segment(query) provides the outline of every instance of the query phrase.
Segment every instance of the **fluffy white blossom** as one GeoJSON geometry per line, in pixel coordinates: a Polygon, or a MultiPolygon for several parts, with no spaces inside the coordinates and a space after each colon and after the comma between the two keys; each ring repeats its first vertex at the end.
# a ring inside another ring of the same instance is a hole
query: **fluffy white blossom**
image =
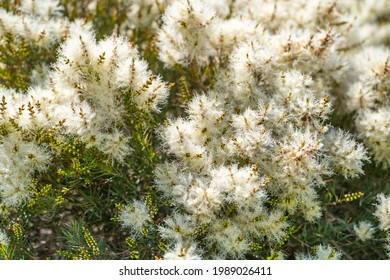
{"type": "Polygon", "coordinates": [[[178,214],[180,213],[174,213],[173,217],[169,217],[164,220],[164,225],[159,228],[159,232],[164,239],[171,240],[177,243],[180,243],[187,239],[187,240],[191,240],[191,238],[196,228],[196,221],[193,216],[178,214]]]}
{"type": "Polygon", "coordinates": [[[390,229],[390,197],[386,196],[382,193],[377,196],[377,200],[378,204],[376,204],[376,210],[374,214],[377,218],[379,221],[379,228],[382,230],[386,230],[390,229]]]}
{"type": "Polygon", "coordinates": [[[339,172],[346,177],[354,177],[364,173],[362,163],[368,159],[366,152],[362,144],[357,144],[352,138],[352,136],[341,130],[331,129],[326,135],[326,144],[331,155],[332,155],[331,160],[333,167],[333,169],[339,172]]]}
{"type": "Polygon", "coordinates": [[[371,108],[388,104],[388,93],[390,89],[390,49],[382,47],[367,47],[358,52],[351,57],[351,64],[356,74],[356,82],[352,85],[347,93],[347,105],[351,110],[355,110],[371,108]]]}
{"type": "Polygon", "coordinates": [[[359,223],[354,225],[354,228],[353,226],[356,236],[362,241],[364,241],[372,239],[375,232],[375,230],[373,226],[370,222],[364,221],[360,221],[359,223]]]}
{"type": "Polygon", "coordinates": [[[58,58],[53,71],[49,73],[49,81],[45,87],[40,86],[31,88],[24,94],[15,92],[11,90],[0,89],[3,100],[2,117],[0,121],[6,123],[11,120],[24,129],[43,128],[48,129],[58,126],[62,133],[70,135],[76,135],[90,146],[95,146],[111,158],[121,161],[129,154],[128,138],[122,131],[115,129],[125,122],[124,116],[129,106],[134,106],[138,109],[147,112],[154,112],[159,110],[158,106],[166,100],[168,93],[167,87],[160,77],[153,75],[148,69],[147,63],[138,57],[138,51],[123,38],[113,36],[99,42],[95,40],[93,33],[86,31],[80,31],[79,33],[71,34],[61,47],[58,58]],[[123,103],[127,100],[128,104],[123,103]]]}
{"type": "Polygon", "coordinates": [[[136,200],[131,203],[124,209],[120,212],[119,218],[122,223],[124,227],[128,227],[134,231],[136,233],[140,233],[142,230],[147,224],[147,223],[151,221],[151,218],[149,214],[149,209],[145,202],[141,202],[136,200]]]}
{"type": "Polygon", "coordinates": [[[345,14],[341,4],[333,0],[313,0],[309,1],[301,0],[294,1],[284,0],[280,1],[264,0],[259,1],[255,0],[245,0],[241,1],[233,1],[233,11],[234,15],[241,16],[257,20],[266,25],[267,29],[276,32],[281,29],[305,29],[314,30],[319,27],[323,29],[331,25],[338,26],[335,24],[345,21],[345,14]]]}
{"type": "Polygon", "coordinates": [[[390,118],[389,112],[390,104],[389,100],[390,84],[390,66],[389,62],[390,56],[390,51],[388,47],[378,46],[370,46],[362,49],[350,56],[350,60],[356,75],[355,81],[349,88],[346,95],[346,104],[349,110],[356,112],[355,122],[359,135],[374,155],[374,160],[385,168],[389,167],[390,140],[389,128],[390,118]]]}
{"type": "Polygon", "coordinates": [[[117,118],[114,114],[119,114],[123,111],[121,103],[115,100],[120,96],[123,97],[127,94],[131,94],[130,98],[140,109],[148,111],[158,111],[158,105],[166,99],[167,95],[167,88],[159,76],[156,76],[151,73],[146,62],[138,57],[138,53],[136,49],[122,37],[111,36],[97,43],[93,34],[89,32],[83,32],[71,36],[61,47],[57,64],[55,66],[56,70],[53,74],[52,79],[55,85],[59,87],[66,87],[76,91],[82,100],[87,100],[95,109],[105,110],[113,119],[117,118]]]}
{"type": "MultiPolygon", "coordinates": [[[[147,62],[125,35],[130,35],[132,40],[138,40],[138,33],[147,30],[151,45],[144,56],[157,57],[168,70],[166,78],[176,77],[170,70],[190,78],[191,88],[200,85],[201,92],[192,91],[184,113],[178,117],[169,116],[159,130],[160,147],[167,155],[167,161],[157,166],[154,175],[156,188],[173,209],[156,228],[160,236],[170,246],[163,259],[200,259],[203,253],[198,247],[205,247],[212,258],[243,258],[251,251],[252,242],[276,244],[284,240],[292,215],[304,218],[308,222],[316,222],[322,215],[317,189],[326,185],[329,176],[336,175],[353,178],[364,174],[363,164],[369,160],[367,151],[373,153],[373,160],[385,168],[390,166],[390,48],[390,1],[280,0],[152,0],[116,1],[117,9],[127,17],[114,28],[114,34],[99,41],[84,20],[71,21],[60,17],[65,10],[59,0],[20,0],[12,10],[0,9],[0,37],[8,34],[35,47],[48,49],[59,44],[57,60],[50,66],[42,64],[42,74],[35,70],[31,75],[33,82],[25,92],[0,87],[0,193],[1,203],[7,206],[18,206],[30,198],[33,176],[46,171],[54,151],[27,138],[22,132],[48,131],[63,140],[74,138],[85,143],[87,148],[95,148],[114,161],[125,163],[131,153],[129,145],[132,117],[144,114],[158,113],[168,97],[168,86],[157,73],[152,73],[147,62]],[[349,114],[353,119],[353,129],[368,148],[357,142],[349,132],[331,126],[331,114],[349,114]]],[[[146,202],[134,200],[119,215],[121,223],[137,234],[153,222],[146,202]]],[[[375,214],[383,231],[390,228],[390,198],[380,193],[375,214]]],[[[328,246],[319,245],[312,254],[296,254],[297,259],[340,259],[341,253],[328,246]]],[[[356,235],[363,241],[371,238],[375,229],[368,223],[363,221],[353,227],[356,235]]],[[[99,1],[91,0],[86,8],[92,15],[99,7],[99,1]]],[[[0,243],[7,243],[7,238],[0,230],[0,243]]],[[[3,71],[8,65],[0,64],[3,71]]]]}
{"type": "Polygon", "coordinates": [[[0,35],[2,36],[8,33],[20,38],[25,39],[28,44],[34,45],[41,47],[48,48],[59,43],[69,35],[80,30],[91,30],[91,24],[85,24],[82,20],[78,20],[71,22],[64,18],[46,18],[36,17],[30,14],[23,14],[21,15],[12,13],[0,8],[0,35]]]}
{"type": "Polygon", "coordinates": [[[158,34],[158,40],[157,45],[160,50],[159,54],[162,61],[168,65],[180,64],[185,66],[194,60],[200,65],[204,65],[208,63],[211,56],[215,56],[215,49],[211,46],[209,35],[212,21],[214,20],[215,13],[213,9],[209,7],[201,0],[196,0],[190,1],[184,0],[175,1],[166,8],[163,18],[164,24],[158,34]]]}
{"type": "Polygon", "coordinates": [[[199,0],[176,0],[168,5],[162,18],[163,24],[158,33],[158,38],[157,45],[159,48],[159,57],[167,66],[172,67],[176,64],[186,66],[193,62],[198,65],[205,66],[209,64],[213,61],[218,62],[226,62],[227,56],[233,49],[237,43],[245,41],[255,34],[256,29],[260,29],[257,21],[246,19],[242,17],[225,18],[230,14],[230,7],[226,2],[218,0],[209,1],[199,0]]]}
{"type": "Polygon", "coordinates": [[[51,156],[49,149],[48,149],[42,145],[40,146],[34,142],[25,141],[19,133],[15,132],[1,138],[0,143],[0,195],[2,203],[7,206],[17,207],[31,196],[32,178],[35,173],[45,171],[50,162],[51,156]]]}
{"type": "Polygon", "coordinates": [[[320,245],[315,248],[315,249],[314,253],[304,254],[300,253],[296,254],[296,259],[305,260],[340,260],[342,256],[342,253],[336,250],[329,245],[328,246],[320,245]]]}
{"type": "Polygon", "coordinates": [[[177,243],[173,249],[169,250],[164,254],[163,259],[166,260],[200,260],[201,258],[199,254],[195,245],[191,244],[187,245],[183,245],[182,243],[177,243]]]}

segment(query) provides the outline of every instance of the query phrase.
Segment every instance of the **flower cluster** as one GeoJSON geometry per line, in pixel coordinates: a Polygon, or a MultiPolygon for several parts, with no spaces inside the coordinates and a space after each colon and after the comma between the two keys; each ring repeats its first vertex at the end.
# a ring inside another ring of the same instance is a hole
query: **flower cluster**
{"type": "MultiPolygon", "coordinates": [[[[212,90],[195,96],[188,104],[187,117],[168,121],[160,134],[165,148],[176,160],[160,166],[156,173],[156,186],[183,211],[179,216],[186,226],[181,225],[175,216],[175,228],[196,228],[201,225],[207,228],[206,244],[209,250],[215,250],[215,258],[241,258],[249,249],[254,236],[272,241],[280,241],[288,224],[286,213],[295,213],[298,209],[307,221],[314,221],[321,216],[315,188],[324,185],[327,177],[333,174],[340,174],[348,178],[362,174],[363,161],[368,159],[365,149],[346,132],[332,127],[326,123],[332,108],[327,93],[332,92],[332,85],[344,76],[345,63],[334,47],[335,34],[331,30],[314,34],[304,31],[294,33],[287,29],[273,33],[254,24],[245,26],[247,36],[235,37],[224,35],[216,36],[216,23],[241,19],[232,17],[228,20],[218,19],[218,14],[201,1],[174,1],[166,10],[163,26],[159,32],[160,58],[169,66],[176,64],[186,65],[193,62],[202,67],[219,57],[228,57],[228,63],[219,65],[217,72],[218,79],[212,90]],[[218,38],[230,38],[234,44],[229,50],[222,47],[223,40],[212,41],[218,38]],[[265,206],[271,197],[278,202],[271,210],[265,206]]],[[[192,243],[194,238],[188,229],[169,236],[175,244],[192,243]]],[[[168,229],[172,228],[171,221],[161,230],[165,235],[168,229]]]]}
{"type": "MultiPolygon", "coordinates": [[[[227,6],[221,1],[209,1],[210,3],[198,0],[192,1],[173,1],[166,9],[163,16],[163,25],[158,31],[158,37],[157,46],[159,49],[159,57],[166,65],[171,66],[178,64],[184,66],[194,62],[198,65],[204,66],[214,61],[224,61],[225,56],[232,48],[237,43],[243,41],[253,34],[258,27],[255,21],[247,20],[243,17],[237,17],[229,19],[225,19],[218,16],[217,10],[226,10],[227,6]]],[[[226,12],[220,11],[221,12],[227,16],[226,12]]]]}
{"type": "Polygon", "coordinates": [[[390,167],[390,107],[389,97],[390,87],[390,48],[381,46],[365,48],[353,55],[353,65],[356,72],[356,79],[347,92],[347,105],[349,109],[356,112],[356,126],[360,135],[364,140],[368,147],[372,148],[374,155],[374,159],[385,167],[390,167]]]}
{"type": "Polygon", "coordinates": [[[166,10],[163,20],[163,25],[158,34],[158,45],[160,49],[160,59],[171,67],[177,64],[185,66],[193,62],[201,66],[217,64],[222,66],[234,48],[234,53],[230,56],[231,72],[225,79],[217,79],[224,86],[231,86],[229,82],[232,78],[237,87],[236,94],[246,95],[245,99],[250,99],[255,94],[257,99],[262,93],[253,88],[257,78],[264,84],[275,75],[275,71],[285,72],[295,70],[310,76],[313,92],[317,97],[330,97],[337,102],[336,111],[341,114],[345,107],[357,112],[355,119],[359,134],[373,152],[375,161],[388,167],[389,151],[389,107],[388,103],[389,81],[388,61],[389,55],[388,42],[390,26],[383,15],[378,18],[378,14],[386,13],[389,9],[387,1],[381,1],[380,6],[372,5],[372,1],[293,1],[261,1],[261,4],[256,1],[213,1],[211,7],[200,1],[174,1],[166,10]],[[243,94],[243,87],[250,88],[250,95],[243,94]],[[371,38],[374,32],[379,38],[371,38]],[[261,66],[262,76],[258,73],[261,66]],[[247,76],[252,72],[252,77],[247,76]]]}
{"type": "Polygon", "coordinates": [[[95,147],[112,159],[122,161],[131,151],[128,143],[128,137],[123,130],[128,126],[126,116],[137,110],[148,112],[158,111],[158,105],[164,102],[167,97],[168,91],[166,84],[157,76],[151,73],[146,62],[140,58],[135,47],[121,37],[111,36],[97,43],[91,31],[81,31],[69,35],[60,48],[57,61],[53,66],[53,70],[49,73],[45,83],[29,89],[26,93],[0,88],[0,96],[2,96],[0,123],[2,127],[0,176],[2,202],[8,205],[16,206],[28,198],[32,175],[36,172],[42,172],[50,161],[50,151],[39,144],[22,138],[30,132],[44,130],[64,139],[75,136],[89,147],[95,147]]]}
{"type": "Polygon", "coordinates": [[[76,33],[80,30],[91,30],[92,26],[83,22],[83,20],[78,20],[71,22],[65,18],[59,17],[61,9],[59,5],[59,1],[55,0],[46,1],[40,0],[22,0],[20,7],[19,5],[14,13],[0,8],[0,36],[3,36],[8,33],[12,34],[18,37],[18,38],[26,40],[29,44],[44,48],[49,48],[59,43],[70,34],[76,33]]]}

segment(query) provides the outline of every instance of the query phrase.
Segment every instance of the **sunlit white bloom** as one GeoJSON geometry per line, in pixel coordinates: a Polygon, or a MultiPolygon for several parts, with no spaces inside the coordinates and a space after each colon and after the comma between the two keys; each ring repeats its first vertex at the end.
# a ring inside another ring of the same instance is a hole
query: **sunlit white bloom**
{"type": "Polygon", "coordinates": [[[213,47],[209,38],[211,25],[214,19],[215,11],[211,8],[202,0],[194,0],[190,1],[184,0],[177,0],[167,7],[163,16],[163,25],[159,31],[157,45],[160,49],[159,56],[162,61],[169,66],[177,64],[185,66],[194,61],[200,65],[205,65],[209,63],[211,57],[216,56],[216,51],[213,47]]]}
{"type": "Polygon", "coordinates": [[[300,207],[303,213],[304,218],[309,222],[315,222],[319,220],[321,218],[322,214],[322,209],[320,203],[320,202],[315,199],[314,200],[314,195],[308,195],[303,201],[300,205],[300,207]]]}
{"type": "Polygon", "coordinates": [[[147,223],[151,221],[151,218],[149,214],[149,209],[145,202],[137,201],[136,200],[131,203],[124,209],[120,212],[119,218],[122,223],[124,227],[128,227],[133,230],[134,230],[135,233],[140,233],[142,230],[147,224],[147,223]]]}
{"type": "Polygon", "coordinates": [[[353,228],[357,237],[362,241],[364,241],[372,239],[375,232],[375,230],[373,226],[370,222],[365,221],[361,221],[357,224],[355,224],[353,228]]]}
{"type": "MultiPolygon", "coordinates": [[[[332,99],[351,82],[348,61],[339,51],[339,34],[348,34],[351,17],[342,15],[347,9],[330,1],[294,2],[297,11],[285,9],[287,3],[244,1],[226,2],[230,9],[226,17],[223,4],[218,5],[207,20],[209,13],[197,14],[204,6],[203,1],[173,1],[166,11],[159,34],[160,59],[169,67],[179,64],[183,67],[205,66],[212,65],[216,68],[216,78],[211,90],[194,96],[188,103],[187,116],[171,119],[161,129],[161,138],[165,150],[175,160],[159,166],[156,173],[156,186],[180,208],[181,215],[208,226],[207,236],[213,256],[236,258],[244,256],[254,235],[275,242],[281,241],[289,224],[286,214],[299,213],[309,222],[314,222],[321,217],[321,207],[317,198],[316,187],[327,184],[325,178],[334,174],[354,177],[363,173],[363,162],[367,159],[366,150],[345,132],[332,129],[328,123],[332,109],[332,99]],[[276,199],[276,209],[268,209],[262,205],[268,200],[268,194],[276,199]],[[330,28],[341,20],[345,20],[348,27],[330,28]],[[194,51],[194,41],[203,45],[194,51]],[[222,220],[224,224],[213,222],[216,217],[222,220]],[[196,30],[190,29],[201,22],[196,30]],[[187,21],[192,16],[193,22],[187,21]]],[[[185,240],[191,240],[189,234],[179,237],[185,240]]],[[[169,239],[167,233],[165,229],[164,238],[169,239]]]]}
{"type": "Polygon", "coordinates": [[[222,254],[223,258],[230,257],[239,259],[243,257],[245,253],[250,250],[250,243],[244,232],[236,225],[230,223],[228,219],[227,221],[216,221],[212,226],[212,232],[207,237],[210,246],[217,246],[221,255],[222,254]]]}

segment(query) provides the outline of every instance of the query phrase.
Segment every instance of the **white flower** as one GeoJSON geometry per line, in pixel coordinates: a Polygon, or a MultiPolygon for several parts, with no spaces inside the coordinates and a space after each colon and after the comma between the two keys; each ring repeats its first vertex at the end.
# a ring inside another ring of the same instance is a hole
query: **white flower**
{"type": "Polygon", "coordinates": [[[213,245],[218,247],[219,254],[225,258],[230,257],[237,259],[243,258],[244,254],[250,250],[250,244],[249,240],[245,234],[239,226],[228,221],[215,221],[210,229],[212,230],[207,237],[207,241],[209,242],[208,246],[212,247],[213,245]]]}
{"type": "Polygon", "coordinates": [[[237,203],[237,205],[253,204],[260,203],[265,196],[265,193],[263,187],[267,184],[268,180],[264,178],[260,178],[255,166],[253,167],[245,167],[239,168],[235,165],[219,167],[218,169],[211,170],[211,174],[212,178],[210,184],[209,189],[219,190],[221,192],[227,193],[225,200],[231,203],[237,203]]]}
{"type": "Polygon", "coordinates": [[[169,250],[164,254],[163,259],[166,260],[200,260],[201,258],[198,252],[197,251],[196,245],[192,244],[185,245],[181,243],[177,243],[174,248],[169,250]]]}
{"type": "Polygon", "coordinates": [[[377,200],[378,204],[376,204],[376,210],[374,214],[377,218],[378,219],[380,224],[379,227],[382,230],[386,230],[390,229],[390,196],[386,196],[382,193],[377,196],[377,200]]]}
{"type": "Polygon", "coordinates": [[[383,47],[367,47],[350,57],[350,62],[358,78],[358,82],[350,88],[348,94],[349,100],[347,100],[347,104],[353,109],[362,109],[371,108],[388,103],[386,95],[390,89],[390,67],[389,63],[390,55],[390,49],[383,47]]]}
{"type": "Polygon", "coordinates": [[[160,50],[159,54],[160,60],[170,67],[179,64],[185,66],[194,61],[199,65],[205,65],[209,63],[211,57],[216,56],[216,51],[213,47],[209,39],[211,24],[215,15],[215,11],[201,0],[175,0],[166,9],[163,18],[163,25],[159,31],[157,45],[160,50]]]}
{"type": "Polygon", "coordinates": [[[140,29],[149,28],[157,28],[157,21],[160,15],[160,11],[172,0],[134,0],[132,1],[119,1],[122,9],[126,11],[126,21],[122,24],[121,29],[123,33],[127,32],[132,31],[137,28],[142,28],[140,29]]]}
{"type": "Polygon", "coordinates": [[[342,255],[339,251],[336,250],[329,245],[325,246],[324,245],[321,245],[317,246],[314,252],[314,253],[305,254],[301,253],[297,253],[296,255],[296,259],[305,260],[337,260],[341,259],[342,255]]]}
{"type": "Polygon", "coordinates": [[[257,111],[247,109],[243,114],[237,115],[233,115],[232,120],[232,127],[234,130],[236,136],[232,137],[228,143],[228,148],[231,153],[239,155],[245,155],[255,159],[260,154],[264,154],[266,150],[271,148],[274,143],[269,130],[267,130],[263,123],[264,119],[262,115],[257,111]]]}
{"type": "Polygon", "coordinates": [[[337,251],[330,246],[329,245],[327,246],[319,245],[316,251],[315,255],[315,259],[320,260],[337,260],[341,259],[342,253],[338,251],[337,251]]]}
{"type": "MultiPolygon", "coordinates": [[[[21,15],[10,13],[0,7],[0,35],[2,36],[8,33],[15,35],[17,37],[24,38],[28,44],[34,45],[45,48],[49,48],[55,44],[60,42],[65,38],[67,33],[77,32],[77,30],[90,30],[92,26],[91,24],[87,24],[80,20],[76,20],[71,22],[64,18],[53,18],[47,19],[39,18],[29,15],[21,15]]],[[[49,10],[45,11],[49,13],[49,10]]]]}
{"type": "Polygon", "coordinates": [[[20,2],[20,6],[17,7],[19,10],[26,14],[37,16],[44,18],[56,17],[60,16],[63,9],[64,8],[60,6],[60,1],[58,0],[21,0],[20,2]]]}
{"type": "Polygon", "coordinates": [[[355,233],[360,240],[363,241],[369,240],[372,239],[375,232],[375,230],[371,223],[366,221],[361,221],[357,224],[355,224],[353,228],[354,228],[355,233]]]}
{"type": "Polygon", "coordinates": [[[126,207],[125,209],[121,211],[119,217],[124,227],[128,227],[134,231],[136,233],[140,233],[145,226],[147,226],[147,223],[151,221],[151,218],[149,214],[149,209],[145,202],[137,201],[135,200],[127,206],[126,207]]]}
{"type": "Polygon", "coordinates": [[[356,121],[357,128],[360,134],[364,141],[374,154],[374,158],[377,162],[382,164],[385,168],[390,166],[390,105],[385,107],[381,107],[376,110],[364,110],[360,111],[356,121]]]}
{"type": "Polygon", "coordinates": [[[109,157],[119,161],[123,161],[126,156],[130,154],[131,150],[128,143],[129,139],[122,133],[118,131],[113,131],[115,132],[103,134],[101,133],[97,135],[95,143],[91,143],[94,145],[97,145],[101,151],[109,156],[109,157]]]}
{"type": "Polygon", "coordinates": [[[366,108],[370,108],[375,107],[376,98],[375,93],[372,89],[359,82],[355,82],[357,83],[352,84],[346,93],[346,106],[348,110],[352,111],[366,108]]]}
{"type": "Polygon", "coordinates": [[[42,145],[40,146],[34,142],[23,140],[21,135],[15,132],[1,138],[0,151],[0,197],[5,205],[14,207],[18,206],[27,200],[31,195],[30,191],[32,176],[38,172],[43,172],[46,170],[51,159],[50,151],[42,145]]]}
{"type": "Polygon", "coordinates": [[[368,157],[364,148],[362,144],[359,144],[354,141],[351,135],[339,129],[331,129],[325,136],[326,141],[325,141],[328,151],[331,156],[330,160],[333,166],[333,169],[346,177],[355,177],[364,173],[362,168],[363,162],[368,160],[368,157]]]}

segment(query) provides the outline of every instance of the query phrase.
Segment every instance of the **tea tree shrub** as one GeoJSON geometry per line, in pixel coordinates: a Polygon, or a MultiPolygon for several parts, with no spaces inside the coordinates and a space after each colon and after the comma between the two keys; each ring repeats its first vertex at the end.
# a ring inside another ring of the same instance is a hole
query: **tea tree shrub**
{"type": "Polygon", "coordinates": [[[317,0],[313,1],[235,0],[168,0],[146,1],[98,0],[77,1],[68,0],[5,0],[0,6],[0,259],[367,259],[383,259],[389,256],[389,240],[390,92],[390,6],[388,1],[351,1],[317,0]]]}

